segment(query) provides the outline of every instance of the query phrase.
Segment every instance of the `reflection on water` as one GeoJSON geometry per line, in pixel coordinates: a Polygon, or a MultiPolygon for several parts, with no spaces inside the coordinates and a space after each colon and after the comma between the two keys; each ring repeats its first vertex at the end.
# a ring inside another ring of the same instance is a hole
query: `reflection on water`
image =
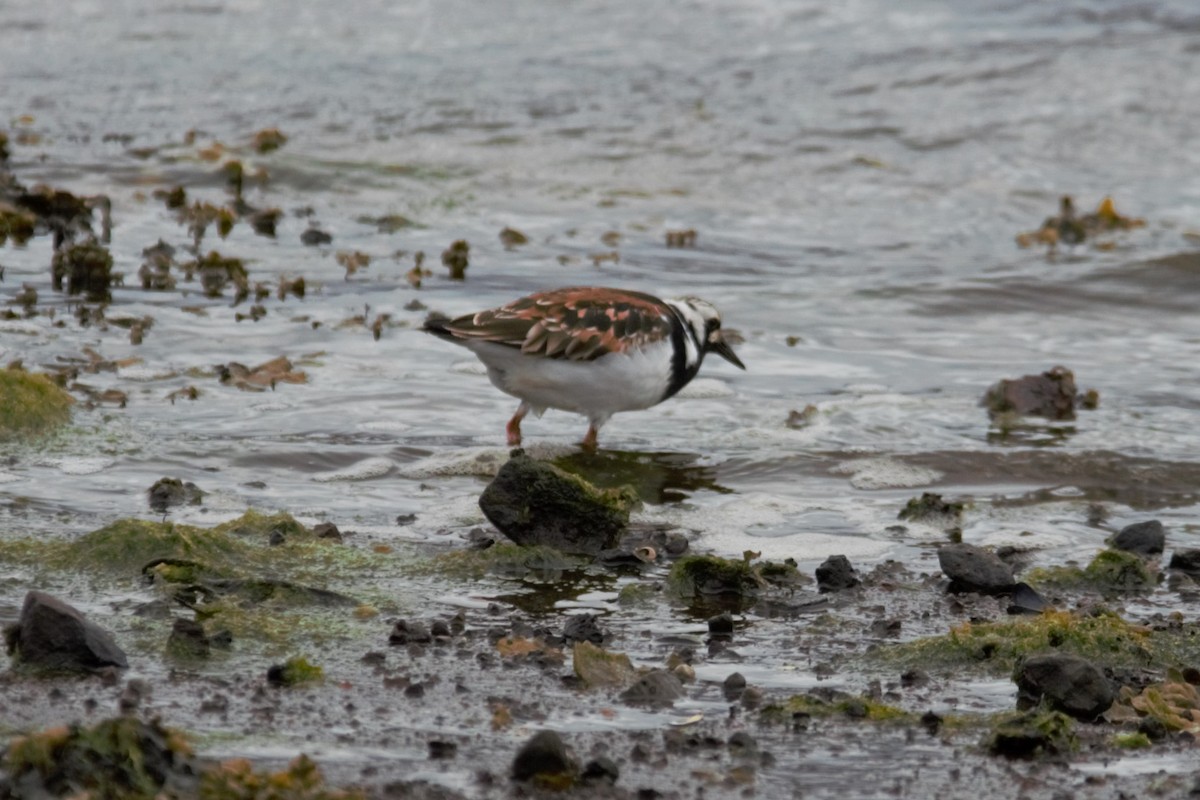
{"type": "Polygon", "coordinates": [[[578,451],[556,458],[555,464],[602,488],[632,487],[643,502],[658,504],[680,502],[700,490],[726,494],[733,491],[717,483],[718,468],[697,463],[705,459],[699,453],[673,452],[646,452],[607,450],[593,452],[578,451]]]}

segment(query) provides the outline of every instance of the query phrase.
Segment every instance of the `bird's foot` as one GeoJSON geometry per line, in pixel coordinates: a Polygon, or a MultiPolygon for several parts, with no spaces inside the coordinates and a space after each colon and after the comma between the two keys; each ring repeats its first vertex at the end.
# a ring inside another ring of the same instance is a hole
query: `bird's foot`
{"type": "Polygon", "coordinates": [[[596,452],[598,445],[598,430],[593,426],[589,426],[588,431],[580,445],[583,450],[590,453],[596,452]]]}

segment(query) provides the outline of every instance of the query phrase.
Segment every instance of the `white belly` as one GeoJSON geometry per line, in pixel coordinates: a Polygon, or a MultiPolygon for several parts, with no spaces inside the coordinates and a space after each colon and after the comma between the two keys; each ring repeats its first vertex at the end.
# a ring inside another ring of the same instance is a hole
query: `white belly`
{"type": "Polygon", "coordinates": [[[624,353],[611,353],[589,362],[545,358],[523,354],[513,348],[485,342],[466,343],[488,368],[489,378],[496,387],[529,403],[537,413],[549,407],[575,412],[601,422],[616,412],[648,408],[661,401],[668,385],[670,375],[671,345],[665,341],[641,350],[624,353]]]}

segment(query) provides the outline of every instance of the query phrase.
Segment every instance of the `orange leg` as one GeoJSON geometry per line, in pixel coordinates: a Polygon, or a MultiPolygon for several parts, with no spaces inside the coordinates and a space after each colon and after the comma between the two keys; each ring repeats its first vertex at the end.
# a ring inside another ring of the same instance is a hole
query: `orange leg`
{"type": "Polygon", "coordinates": [[[507,442],[509,446],[518,446],[521,444],[522,436],[520,428],[520,423],[530,410],[529,404],[522,402],[515,413],[506,426],[507,442]]]}
{"type": "Polygon", "coordinates": [[[596,452],[598,445],[597,439],[598,437],[598,428],[592,423],[589,427],[584,439],[581,444],[582,449],[589,452],[596,452]]]}

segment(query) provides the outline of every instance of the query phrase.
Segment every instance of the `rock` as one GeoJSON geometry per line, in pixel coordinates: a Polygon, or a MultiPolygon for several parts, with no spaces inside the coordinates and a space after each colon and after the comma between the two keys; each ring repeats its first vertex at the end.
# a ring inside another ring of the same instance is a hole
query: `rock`
{"type": "Polygon", "coordinates": [[[307,246],[318,246],[331,243],[333,239],[332,235],[327,232],[315,227],[310,227],[301,234],[301,242],[307,246]]]}
{"type": "Polygon", "coordinates": [[[322,522],[314,526],[312,530],[313,535],[321,539],[331,539],[339,542],[343,540],[343,535],[335,524],[331,522],[322,522]]]}
{"type": "Polygon", "coordinates": [[[426,644],[433,642],[433,636],[430,630],[424,623],[399,619],[394,623],[393,628],[389,636],[389,644],[395,646],[403,646],[411,643],[426,644]]]}
{"type": "Polygon", "coordinates": [[[1064,714],[1052,711],[1041,713],[1018,713],[999,720],[982,742],[983,746],[989,753],[1010,758],[1029,758],[1039,754],[1057,755],[1067,753],[1074,749],[1076,740],[1070,718],[1064,714]]]}
{"type": "Polygon", "coordinates": [[[1124,528],[1109,541],[1110,546],[1116,549],[1147,557],[1161,555],[1165,546],[1165,532],[1160,520],[1150,520],[1144,522],[1132,524],[1124,528]]]}
{"type": "Polygon", "coordinates": [[[735,731],[726,742],[732,756],[736,758],[743,758],[756,756],[759,751],[757,742],[752,735],[744,731],[735,731]]]}
{"type": "Polygon", "coordinates": [[[1179,570],[1188,574],[1194,577],[1200,577],[1200,549],[1191,548],[1174,551],[1168,564],[1169,569],[1179,570]]]}
{"type": "Polygon", "coordinates": [[[734,620],[732,615],[729,611],[724,611],[719,614],[708,619],[707,622],[709,633],[715,636],[731,637],[734,632],[734,620]]]}
{"type": "Polygon", "coordinates": [[[447,760],[455,758],[457,754],[457,743],[437,739],[428,741],[429,755],[430,760],[447,760]]]}
{"type": "Polygon", "coordinates": [[[747,681],[741,673],[735,672],[727,676],[722,685],[723,696],[728,700],[738,699],[745,690],[747,686],[747,681]]]}
{"type": "Polygon", "coordinates": [[[984,594],[1002,594],[1010,591],[1014,583],[1012,568],[993,553],[977,546],[966,544],[951,544],[941,547],[938,551],[939,564],[943,573],[951,580],[948,589],[951,593],[961,593],[978,592],[984,594]]]}
{"type": "Polygon", "coordinates": [[[897,515],[898,519],[915,522],[921,522],[935,527],[951,528],[960,524],[965,506],[964,502],[952,502],[944,500],[940,494],[925,492],[918,498],[910,499],[897,515]]]}
{"type": "Polygon", "coordinates": [[[645,674],[621,694],[621,700],[629,704],[658,706],[665,705],[671,705],[677,699],[684,695],[682,682],[672,672],[660,669],[656,669],[645,674]]]}
{"type": "Polygon", "coordinates": [[[823,593],[838,591],[858,586],[861,582],[847,557],[843,555],[831,555],[817,568],[815,573],[819,591],[823,593]]]}
{"type": "Polygon", "coordinates": [[[1035,590],[1026,583],[1020,582],[1013,586],[1010,603],[1007,609],[1008,614],[1039,614],[1051,605],[1035,590]]]}
{"type": "Polygon", "coordinates": [[[1073,373],[1065,367],[1057,366],[1039,375],[1027,375],[1017,379],[1004,379],[990,387],[981,401],[981,405],[985,406],[990,417],[1008,414],[1041,416],[1053,420],[1071,420],[1075,418],[1075,397],[1077,392],[1073,373]]]}
{"type": "Polygon", "coordinates": [[[619,778],[619,768],[613,760],[606,756],[600,756],[586,763],[581,778],[586,783],[593,783],[613,785],[619,778]]]}
{"type": "Polygon", "coordinates": [[[108,667],[128,668],[127,656],[107,632],[85,618],[78,610],[58,599],[39,591],[31,591],[26,595],[19,621],[4,631],[8,652],[16,662],[40,670],[89,672],[101,670],[108,667]]]}
{"type": "Polygon", "coordinates": [[[479,504],[485,515],[505,536],[520,545],[544,545],[566,553],[594,556],[603,550],[613,548],[628,525],[629,515],[634,499],[621,490],[599,490],[581,479],[544,462],[535,461],[517,449],[480,496],[479,504]]]}
{"type": "Polygon", "coordinates": [[[170,478],[164,477],[154,483],[148,491],[148,502],[151,509],[157,513],[163,514],[171,507],[182,505],[200,505],[204,493],[193,483],[182,481],[176,478],[170,478]]]}
{"type": "Polygon", "coordinates": [[[582,641],[575,644],[573,650],[573,665],[575,674],[584,686],[589,687],[609,686],[615,687],[628,685],[634,678],[637,672],[626,654],[606,651],[591,642],[582,641]]]}
{"type": "Polygon", "coordinates": [[[442,264],[449,269],[451,280],[464,280],[466,270],[469,264],[469,243],[465,240],[456,240],[441,254],[442,264]]]}
{"type": "Polygon", "coordinates": [[[540,782],[557,784],[561,782],[570,785],[578,771],[577,765],[568,753],[565,745],[559,735],[552,731],[544,730],[537,733],[522,746],[514,758],[511,774],[514,780],[525,781],[536,779],[540,782]]]}
{"type": "Polygon", "coordinates": [[[605,633],[600,627],[597,616],[593,614],[580,614],[570,617],[563,627],[563,638],[565,643],[580,642],[586,641],[596,645],[601,645],[605,638],[605,633]]]}
{"type": "Polygon", "coordinates": [[[1014,679],[1019,689],[1019,704],[1028,707],[1044,701],[1053,709],[1085,721],[1094,720],[1111,706],[1116,697],[1111,684],[1100,669],[1088,660],[1068,654],[1053,653],[1027,657],[1017,668],[1014,679]]]}

